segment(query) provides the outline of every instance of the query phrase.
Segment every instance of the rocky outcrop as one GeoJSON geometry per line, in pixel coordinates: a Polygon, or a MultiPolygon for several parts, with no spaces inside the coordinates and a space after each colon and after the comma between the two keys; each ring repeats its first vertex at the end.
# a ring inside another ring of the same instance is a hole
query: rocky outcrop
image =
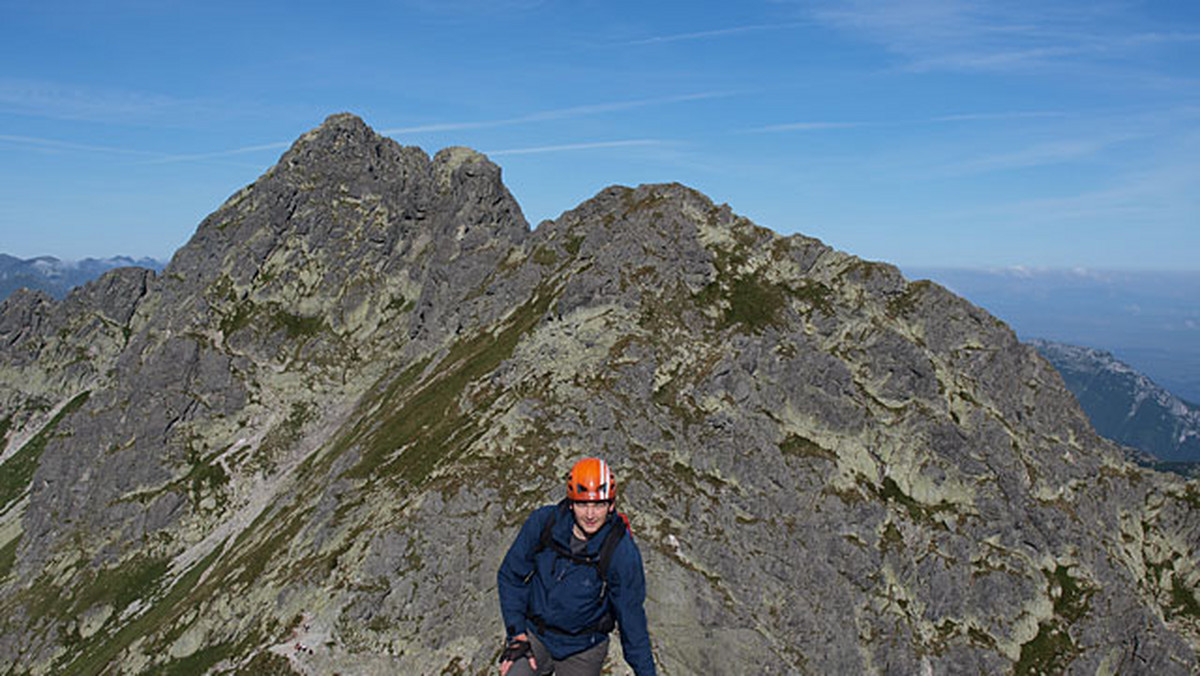
{"type": "Polygon", "coordinates": [[[563,473],[579,455],[603,454],[616,469],[648,571],[647,613],[663,673],[1192,673],[1198,645],[1196,486],[1125,463],[1119,449],[1096,436],[1053,368],[995,318],[934,284],[908,282],[890,265],[866,262],[802,236],[780,237],[681,185],[614,187],[531,232],[493,164],[466,148],[428,155],[378,136],[356,118],[341,114],[298,140],[271,170],[208,217],[167,268],[118,312],[116,284],[71,311],[43,297],[18,295],[0,307],[8,470],[21,462],[0,512],[0,652],[12,672],[487,673],[500,650],[495,568],[528,510],[557,498],[563,473]],[[67,382],[59,345],[81,345],[99,315],[112,319],[123,341],[87,363],[90,375],[67,382]],[[21,374],[46,374],[37,396],[64,405],[37,415],[18,413],[34,399],[21,374]]]}

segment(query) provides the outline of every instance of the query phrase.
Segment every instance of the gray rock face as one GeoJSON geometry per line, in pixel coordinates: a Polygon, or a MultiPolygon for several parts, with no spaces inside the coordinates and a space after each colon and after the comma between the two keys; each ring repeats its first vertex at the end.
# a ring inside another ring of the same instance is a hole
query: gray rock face
{"type": "Polygon", "coordinates": [[[428,155],[378,136],[355,117],[340,114],[297,141],[275,167],[208,217],[160,276],[114,276],[62,302],[22,293],[0,305],[0,397],[6,442],[0,526],[0,652],[11,673],[186,671],[190,673],[489,673],[500,650],[495,568],[526,514],[557,497],[563,474],[583,454],[602,454],[614,466],[647,568],[650,627],[662,673],[1194,673],[1200,644],[1195,485],[1127,464],[1119,449],[1096,436],[1053,368],[988,314],[930,283],[909,283],[890,265],[865,262],[802,236],[780,237],[681,185],[614,187],[531,233],[494,164],[464,148],[428,155]],[[71,363],[71,348],[98,343],[109,347],[71,363]]]}

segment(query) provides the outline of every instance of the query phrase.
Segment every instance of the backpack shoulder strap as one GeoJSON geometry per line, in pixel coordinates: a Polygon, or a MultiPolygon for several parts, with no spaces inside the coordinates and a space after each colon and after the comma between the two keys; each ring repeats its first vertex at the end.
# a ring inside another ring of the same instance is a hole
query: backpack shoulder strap
{"type": "Polygon", "coordinates": [[[628,518],[622,513],[618,512],[612,528],[609,531],[600,549],[597,562],[598,571],[602,581],[607,582],[607,574],[612,557],[621,540],[629,530],[628,518]]]}
{"type": "Polygon", "coordinates": [[[539,542],[535,549],[535,554],[545,549],[553,547],[553,529],[555,525],[557,515],[559,510],[567,501],[564,499],[552,510],[550,515],[544,524],[541,532],[539,542]]]}

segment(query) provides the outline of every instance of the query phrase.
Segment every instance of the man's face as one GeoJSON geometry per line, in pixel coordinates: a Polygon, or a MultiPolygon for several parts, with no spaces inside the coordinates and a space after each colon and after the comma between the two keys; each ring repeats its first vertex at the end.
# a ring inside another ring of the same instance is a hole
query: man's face
{"type": "Polygon", "coordinates": [[[574,501],[571,505],[576,523],[586,536],[592,536],[603,526],[612,507],[612,501],[574,501]]]}

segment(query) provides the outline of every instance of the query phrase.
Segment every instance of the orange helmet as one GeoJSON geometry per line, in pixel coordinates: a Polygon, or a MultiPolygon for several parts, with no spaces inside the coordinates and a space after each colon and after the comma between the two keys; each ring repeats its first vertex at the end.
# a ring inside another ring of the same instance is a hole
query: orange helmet
{"type": "Polygon", "coordinates": [[[571,470],[567,483],[567,499],[574,501],[610,501],[616,498],[616,484],[606,462],[597,458],[584,458],[576,463],[571,470]]]}

